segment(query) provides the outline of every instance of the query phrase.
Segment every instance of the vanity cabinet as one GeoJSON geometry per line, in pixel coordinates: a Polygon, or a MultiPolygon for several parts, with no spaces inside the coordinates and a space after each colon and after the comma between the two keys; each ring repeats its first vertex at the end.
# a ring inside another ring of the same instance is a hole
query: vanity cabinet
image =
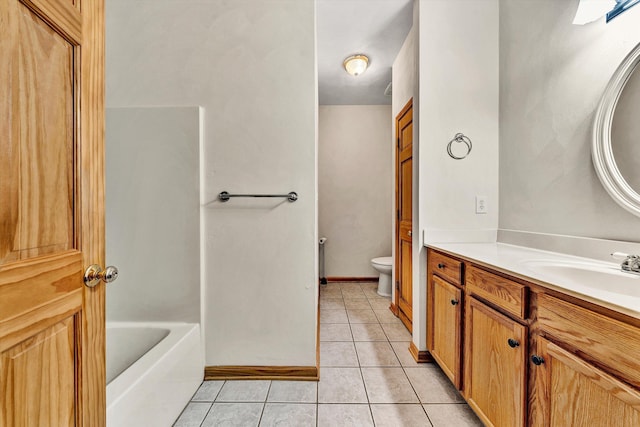
{"type": "Polygon", "coordinates": [[[427,346],[433,357],[486,426],[505,427],[530,426],[556,426],[560,427],[589,426],[640,427],[640,319],[636,319],[549,287],[544,283],[517,277],[487,265],[430,249],[428,253],[427,310],[427,346]]]}
{"type": "Polygon", "coordinates": [[[462,290],[463,264],[459,261],[433,252],[429,259],[428,272],[427,307],[428,318],[427,331],[427,348],[432,356],[452,382],[456,388],[461,389],[462,382],[462,309],[463,305],[462,290]]]}

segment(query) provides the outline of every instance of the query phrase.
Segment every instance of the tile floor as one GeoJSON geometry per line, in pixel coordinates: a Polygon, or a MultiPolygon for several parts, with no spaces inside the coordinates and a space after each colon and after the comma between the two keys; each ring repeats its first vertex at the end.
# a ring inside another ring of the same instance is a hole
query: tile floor
{"type": "Polygon", "coordinates": [[[173,427],[252,426],[288,426],[297,427],[316,426],[344,427],[348,426],[449,427],[483,426],[436,364],[417,364],[407,350],[412,336],[389,310],[390,299],[377,296],[375,283],[331,283],[321,288],[320,305],[320,350],[321,378],[319,382],[286,381],[204,381],[173,427]]]}

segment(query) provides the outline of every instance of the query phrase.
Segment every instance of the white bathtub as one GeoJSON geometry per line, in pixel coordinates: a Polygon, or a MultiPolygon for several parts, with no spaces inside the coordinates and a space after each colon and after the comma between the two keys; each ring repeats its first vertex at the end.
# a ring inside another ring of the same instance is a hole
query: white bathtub
{"type": "Polygon", "coordinates": [[[202,382],[204,373],[204,363],[199,324],[171,323],[107,322],[107,427],[171,426],[202,382]]]}

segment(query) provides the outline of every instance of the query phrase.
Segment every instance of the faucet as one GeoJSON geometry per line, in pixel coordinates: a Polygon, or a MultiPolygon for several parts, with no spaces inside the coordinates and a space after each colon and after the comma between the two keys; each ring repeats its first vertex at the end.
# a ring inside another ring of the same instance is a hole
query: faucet
{"type": "Polygon", "coordinates": [[[622,271],[634,274],[640,275],[640,255],[633,255],[619,252],[615,252],[610,255],[617,259],[624,259],[620,266],[622,271]]]}

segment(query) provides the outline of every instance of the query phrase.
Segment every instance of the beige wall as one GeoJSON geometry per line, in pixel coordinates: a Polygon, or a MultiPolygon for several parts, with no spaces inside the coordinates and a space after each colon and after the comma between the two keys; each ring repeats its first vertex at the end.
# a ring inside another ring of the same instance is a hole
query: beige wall
{"type": "Polygon", "coordinates": [[[603,20],[582,26],[572,25],[578,1],[545,1],[501,0],[500,8],[500,228],[533,232],[633,241],[640,242],[640,219],[628,213],[610,198],[598,180],[591,161],[590,148],[594,114],[607,82],[621,61],[640,40],[640,7],[632,8],[606,25],[603,20]]]}
{"type": "Polygon", "coordinates": [[[319,106],[318,176],[319,194],[318,209],[319,235],[328,238],[325,248],[325,276],[374,277],[378,274],[371,266],[370,259],[377,257],[391,255],[391,234],[392,228],[389,207],[393,200],[393,192],[391,176],[391,105],[336,106],[319,106]]]}
{"type": "Polygon", "coordinates": [[[202,209],[204,227],[202,312],[207,365],[289,365],[316,366],[317,251],[316,129],[317,91],[315,55],[315,5],[313,0],[192,0],[170,1],[142,0],[108,0],[107,5],[107,102],[109,106],[150,105],[198,105],[204,108],[204,153],[202,157],[203,203],[214,201],[202,209]],[[299,201],[235,199],[225,204],[215,201],[222,190],[240,193],[276,193],[299,192],[299,201]]]}

